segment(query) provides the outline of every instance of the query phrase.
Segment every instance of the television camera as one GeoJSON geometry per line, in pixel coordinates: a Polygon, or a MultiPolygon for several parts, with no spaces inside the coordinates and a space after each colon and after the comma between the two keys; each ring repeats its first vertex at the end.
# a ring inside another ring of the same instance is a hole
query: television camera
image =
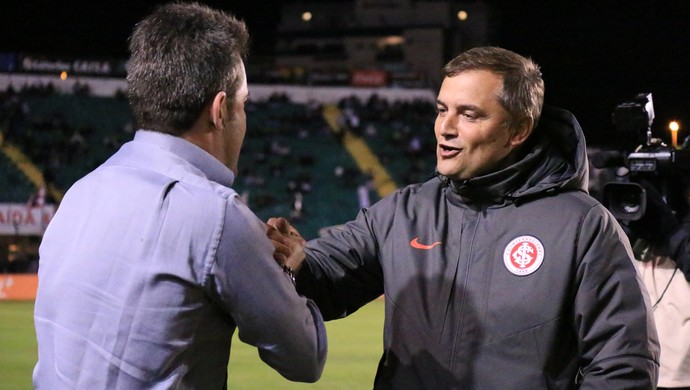
{"type": "Polygon", "coordinates": [[[673,145],[669,146],[660,139],[652,137],[651,125],[654,119],[654,109],[651,93],[639,93],[631,100],[616,106],[612,116],[617,138],[622,140],[625,152],[617,154],[618,158],[609,156],[608,162],[592,163],[599,168],[612,166],[610,162],[615,161],[614,166],[619,166],[619,181],[606,183],[603,188],[602,197],[603,204],[619,221],[626,222],[639,220],[645,214],[647,206],[647,192],[642,184],[643,180],[657,190],[667,205],[676,213],[687,207],[684,195],[685,190],[679,187],[689,177],[690,167],[690,153],[687,142],[680,148],[676,145],[675,134],[673,138],[673,145]],[[626,155],[625,150],[630,150],[634,144],[639,145],[626,155]]]}

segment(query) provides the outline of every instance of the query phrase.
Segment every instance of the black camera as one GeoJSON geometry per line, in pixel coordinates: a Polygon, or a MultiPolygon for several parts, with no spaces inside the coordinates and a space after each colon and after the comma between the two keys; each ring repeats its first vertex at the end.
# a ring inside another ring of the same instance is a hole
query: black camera
{"type": "MultiPolygon", "coordinates": [[[[680,182],[686,183],[685,177],[690,170],[690,155],[685,146],[681,149],[665,144],[661,139],[652,137],[651,125],[654,119],[654,109],[651,93],[640,93],[631,100],[615,107],[612,118],[616,131],[616,137],[623,152],[618,154],[619,158],[608,158],[618,165],[618,181],[606,183],[603,188],[602,202],[617,219],[624,222],[639,220],[646,212],[647,195],[645,189],[639,183],[642,179],[651,184],[662,196],[664,200],[674,211],[678,211],[675,206],[683,207],[681,198],[683,191],[677,188],[680,182]]],[[[610,162],[598,165],[611,167],[610,162]]]]}

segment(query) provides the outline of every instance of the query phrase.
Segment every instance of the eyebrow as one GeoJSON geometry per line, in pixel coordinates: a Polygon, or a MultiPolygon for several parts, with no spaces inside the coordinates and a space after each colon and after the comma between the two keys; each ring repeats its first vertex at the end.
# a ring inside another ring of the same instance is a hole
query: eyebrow
{"type": "Polygon", "coordinates": [[[470,111],[483,112],[484,110],[479,107],[480,106],[468,104],[463,104],[465,105],[460,105],[457,107],[458,111],[470,111]]]}
{"type": "MultiPolygon", "coordinates": [[[[470,104],[462,104],[456,107],[458,111],[474,111],[483,112],[483,110],[478,106],[470,104]]],[[[440,100],[438,98],[436,101],[436,105],[440,105],[444,107],[448,107],[448,105],[440,100]]]]}

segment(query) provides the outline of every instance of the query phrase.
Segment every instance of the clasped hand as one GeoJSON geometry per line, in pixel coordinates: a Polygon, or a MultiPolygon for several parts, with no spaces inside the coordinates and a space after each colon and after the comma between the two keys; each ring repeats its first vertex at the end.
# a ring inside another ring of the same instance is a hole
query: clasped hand
{"type": "Polygon", "coordinates": [[[305,257],[304,249],[306,244],[305,240],[297,230],[283,217],[274,218],[267,220],[266,234],[274,246],[274,258],[279,265],[286,265],[296,272],[299,270],[305,257]]]}

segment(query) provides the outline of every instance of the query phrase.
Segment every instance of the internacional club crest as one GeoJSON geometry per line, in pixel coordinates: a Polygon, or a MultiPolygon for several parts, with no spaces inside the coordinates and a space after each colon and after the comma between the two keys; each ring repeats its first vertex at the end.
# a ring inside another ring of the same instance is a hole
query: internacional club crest
{"type": "Polygon", "coordinates": [[[542,244],[536,237],[525,235],[513,239],[506,247],[503,254],[504,263],[509,272],[518,276],[525,276],[534,273],[542,264],[544,257],[544,248],[542,244]]]}

